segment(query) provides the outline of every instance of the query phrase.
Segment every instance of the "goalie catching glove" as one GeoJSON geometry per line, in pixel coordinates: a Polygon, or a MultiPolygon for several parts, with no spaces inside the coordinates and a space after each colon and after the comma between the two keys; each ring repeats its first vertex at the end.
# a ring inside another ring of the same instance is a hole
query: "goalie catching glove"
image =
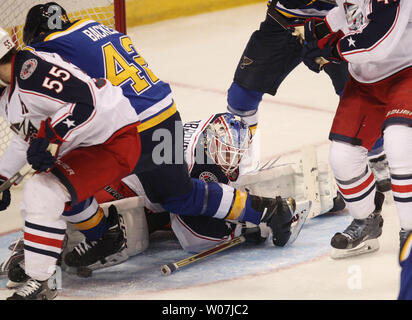
{"type": "Polygon", "coordinates": [[[41,122],[41,125],[36,137],[31,142],[29,147],[27,151],[27,160],[34,170],[43,172],[48,170],[53,167],[56,160],[55,156],[50,152],[50,144],[56,144],[60,145],[63,141],[63,140],[56,132],[52,126],[49,119],[41,122]]]}

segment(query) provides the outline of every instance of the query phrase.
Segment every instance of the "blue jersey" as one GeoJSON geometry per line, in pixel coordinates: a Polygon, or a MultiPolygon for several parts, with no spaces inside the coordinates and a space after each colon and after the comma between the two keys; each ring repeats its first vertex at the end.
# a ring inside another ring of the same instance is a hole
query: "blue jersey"
{"type": "MultiPolygon", "coordinates": [[[[336,6],[335,4],[331,4],[316,0],[307,5],[293,9],[288,9],[278,2],[276,5],[276,10],[278,11],[286,17],[291,18],[304,18],[317,17],[321,18],[326,16],[328,12],[336,6]]],[[[271,3],[271,0],[268,1],[268,7],[271,3]]]]}
{"type": "Polygon", "coordinates": [[[122,88],[124,94],[130,101],[142,121],[138,128],[140,132],[155,126],[175,113],[176,109],[172,96],[170,86],[156,77],[142,57],[137,52],[128,36],[92,20],[79,20],[60,31],[41,35],[29,46],[38,51],[58,53],[64,59],[69,61],[94,78],[106,78],[113,84],[122,88]]]}
{"type": "Polygon", "coordinates": [[[398,296],[398,300],[412,300],[412,257],[411,253],[412,245],[412,234],[409,234],[401,246],[400,250],[399,259],[399,263],[401,267],[400,283],[400,287],[398,296]]]}

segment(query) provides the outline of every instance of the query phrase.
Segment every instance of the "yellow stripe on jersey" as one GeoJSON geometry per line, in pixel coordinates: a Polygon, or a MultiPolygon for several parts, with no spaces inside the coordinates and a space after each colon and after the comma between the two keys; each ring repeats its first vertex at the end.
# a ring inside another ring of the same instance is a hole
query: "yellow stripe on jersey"
{"type": "MultiPolygon", "coordinates": [[[[291,13],[283,11],[282,9],[278,8],[275,9],[284,16],[288,18],[302,18],[302,16],[295,15],[291,13]]],[[[313,0],[309,3],[305,5],[308,6],[309,6],[315,2],[319,0],[313,0]]],[[[268,4],[269,7],[271,1],[269,1],[268,4]]],[[[303,7],[302,9],[304,9],[303,7]]]]}
{"type": "Polygon", "coordinates": [[[142,132],[155,126],[167,119],[176,113],[177,111],[176,106],[174,101],[170,108],[167,109],[161,113],[154,117],[148,120],[143,122],[139,125],[138,126],[138,132],[142,132]]]}
{"type": "Polygon", "coordinates": [[[99,207],[99,208],[95,214],[89,219],[85,221],[80,223],[74,224],[77,230],[89,230],[98,225],[101,221],[104,216],[104,214],[103,209],[99,207]]]}
{"type": "Polygon", "coordinates": [[[87,19],[83,19],[78,21],[68,28],[64,30],[55,32],[50,34],[46,37],[45,36],[44,42],[51,40],[51,38],[55,38],[54,37],[59,35],[62,34],[70,33],[72,30],[76,28],[80,25],[86,22],[92,22],[92,20],[87,19]]]}
{"type": "Polygon", "coordinates": [[[301,18],[300,16],[291,14],[291,13],[286,12],[278,8],[275,9],[281,14],[287,18],[301,18]]]}
{"type": "Polygon", "coordinates": [[[242,191],[236,190],[234,202],[232,207],[228,215],[225,219],[230,220],[237,220],[240,216],[245,208],[246,204],[247,197],[247,193],[242,191]]]}
{"type": "Polygon", "coordinates": [[[405,242],[401,250],[399,260],[400,258],[400,262],[404,261],[405,260],[409,257],[411,251],[412,241],[412,233],[411,233],[405,242]]]}

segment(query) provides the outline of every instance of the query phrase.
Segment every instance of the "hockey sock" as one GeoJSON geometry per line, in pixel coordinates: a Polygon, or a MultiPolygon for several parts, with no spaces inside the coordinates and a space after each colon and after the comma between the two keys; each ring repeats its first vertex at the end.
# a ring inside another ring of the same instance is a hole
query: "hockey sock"
{"type": "Polygon", "coordinates": [[[345,143],[333,141],[330,148],[329,161],[337,182],[338,187],[346,204],[347,209],[354,218],[359,219],[364,219],[375,210],[375,205],[374,201],[376,189],[375,184],[375,178],[367,163],[367,150],[359,146],[355,146],[345,143]]]}
{"type": "Polygon", "coordinates": [[[77,230],[79,230],[88,240],[93,241],[97,240],[102,237],[107,230],[108,227],[107,220],[102,209],[98,205],[96,200],[92,197],[72,207],[66,206],[65,210],[63,214],[67,221],[73,224],[77,230]]]}
{"type": "Polygon", "coordinates": [[[392,191],[399,217],[401,229],[412,230],[412,158],[409,156],[412,152],[412,128],[405,125],[389,125],[384,132],[384,147],[388,161],[390,170],[392,186],[392,191]]]}

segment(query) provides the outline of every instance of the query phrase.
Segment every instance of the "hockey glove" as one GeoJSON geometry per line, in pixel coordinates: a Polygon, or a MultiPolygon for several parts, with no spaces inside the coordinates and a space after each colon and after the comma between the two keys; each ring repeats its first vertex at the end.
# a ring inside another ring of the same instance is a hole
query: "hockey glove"
{"type": "Polygon", "coordinates": [[[323,38],[319,39],[311,40],[307,39],[303,47],[302,54],[302,59],[306,66],[311,70],[318,73],[323,69],[324,64],[329,63],[339,63],[343,60],[338,51],[337,46],[339,41],[344,35],[342,31],[338,31],[329,34],[323,38]],[[319,57],[326,59],[327,61],[323,61],[323,64],[320,64],[319,57]]]}
{"type": "Polygon", "coordinates": [[[295,9],[302,8],[314,1],[312,0],[279,0],[279,3],[283,5],[285,8],[290,9],[295,9]]]}
{"type": "Polygon", "coordinates": [[[34,170],[43,172],[53,167],[56,159],[52,153],[48,150],[50,143],[61,144],[63,140],[55,131],[51,125],[50,119],[45,120],[47,121],[42,121],[40,128],[35,139],[32,140],[29,147],[27,151],[27,160],[34,170]]]}
{"type": "MultiPolygon", "coordinates": [[[[11,194],[9,189],[7,189],[0,193],[0,211],[3,211],[7,209],[11,202],[11,194]]],[[[5,181],[4,179],[0,179],[0,185],[4,183],[5,181]]]]}
{"type": "Polygon", "coordinates": [[[309,41],[319,40],[330,34],[332,32],[325,20],[320,18],[314,17],[305,20],[304,28],[305,40],[311,42],[309,41]]]}

